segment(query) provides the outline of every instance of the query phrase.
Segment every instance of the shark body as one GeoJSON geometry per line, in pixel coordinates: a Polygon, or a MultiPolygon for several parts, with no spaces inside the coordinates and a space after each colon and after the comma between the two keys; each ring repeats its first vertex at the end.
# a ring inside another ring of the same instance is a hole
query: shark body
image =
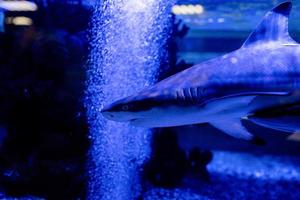
{"type": "MultiPolygon", "coordinates": [[[[253,139],[253,135],[241,123],[241,119],[248,119],[261,125],[281,131],[285,124],[269,123],[267,118],[262,120],[254,115],[257,112],[275,107],[295,105],[300,102],[300,45],[289,36],[288,29],[288,18],[291,8],[291,2],[286,2],[277,6],[266,14],[262,21],[250,35],[242,47],[235,51],[208,61],[201,63],[176,74],[132,96],[117,101],[105,107],[102,111],[103,116],[111,120],[123,122],[129,122],[133,125],[147,127],[164,127],[203,123],[209,123],[224,132],[234,137],[249,140],[253,139]]],[[[291,132],[297,131],[300,125],[292,129],[287,129],[291,132]]]]}

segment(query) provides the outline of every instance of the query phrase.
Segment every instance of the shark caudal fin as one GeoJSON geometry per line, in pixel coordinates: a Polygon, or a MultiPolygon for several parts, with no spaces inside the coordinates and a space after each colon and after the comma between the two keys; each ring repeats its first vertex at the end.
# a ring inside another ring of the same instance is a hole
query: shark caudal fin
{"type": "Polygon", "coordinates": [[[284,44],[291,44],[289,45],[297,44],[299,44],[290,37],[288,30],[288,20],[292,5],[291,1],[286,1],[288,2],[281,3],[266,14],[261,22],[256,28],[250,35],[243,45],[243,47],[247,47],[252,45],[257,44],[275,41],[279,41],[284,44]]]}

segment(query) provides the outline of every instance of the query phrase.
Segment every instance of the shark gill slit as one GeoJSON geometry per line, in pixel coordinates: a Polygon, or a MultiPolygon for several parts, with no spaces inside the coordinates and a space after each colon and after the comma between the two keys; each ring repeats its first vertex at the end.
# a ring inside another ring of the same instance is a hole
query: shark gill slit
{"type": "Polygon", "coordinates": [[[202,96],[202,89],[199,87],[197,87],[197,101],[199,102],[202,96]]]}
{"type": "Polygon", "coordinates": [[[190,96],[190,101],[191,103],[195,103],[195,100],[193,91],[193,87],[191,87],[188,89],[190,96]]]}
{"type": "Polygon", "coordinates": [[[181,90],[183,91],[182,92],[184,99],[185,100],[183,101],[188,100],[188,94],[186,92],[186,88],[185,88],[181,90]]]}
{"type": "Polygon", "coordinates": [[[184,91],[185,97],[187,102],[188,102],[192,101],[192,96],[191,95],[190,88],[185,88],[184,91]]]}
{"type": "Polygon", "coordinates": [[[193,87],[191,88],[190,89],[191,94],[192,98],[192,102],[194,103],[197,103],[197,89],[193,87]]]}
{"type": "Polygon", "coordinates": [[[179,101],[184,101],[185,99],[184,93],[182,89],[179,89],[177,92],[177,96],[179,101]]]}
{"type": "Polygon", "coordinates": [[[196,87],[197,88],[193,87],[189,87],[191,88],[185,88],[180,91],[181,97],[183,98],[179,99],[185,103],[192,104],[190,103],[194,104],[197,104],[201,99],[201,98],[203,95],[204,90],[200,88],[196,87]]]}
{"type": "Polygon", "coordinates": [[[175,91],[174,94],[174,98],[176,102],[178,99],[178,91],[175,91]]]}
{"type": "Polygon", "coordinates": [[[182,98],[183,102],[185,102],[187,98],[185,94],[185,93],[184,89],[181,89],[182,98]]]}

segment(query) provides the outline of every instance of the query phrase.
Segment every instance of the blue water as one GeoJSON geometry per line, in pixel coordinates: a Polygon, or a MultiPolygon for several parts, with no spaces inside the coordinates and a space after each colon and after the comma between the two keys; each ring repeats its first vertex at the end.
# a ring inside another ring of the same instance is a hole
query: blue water
{"type": "Polygon", "coordinates": [[[139,176],[140,167],[149,155],[150,151],[150,145],[151,131],[132,127],[126,124],[105,121],[100,113],[101,108],[106,104],[113,102],[117,99],[134,93],[152,84],[156,81],[156,77],[160,62],[164,57],[165,53],[162,47],[164,44],[169,34],[169,27],[170,13],[172,1],[152,0],[143,0],[145,1],[133,0],[123,1],[107,0],[96,4],[92,19],[91,54],[88,66],[88,73],[86,105],[90,126],[90,137],[92,144],[89,155],[89,175],[90,179],[88,187],[88,199],[118,199],[123,200],[136,198],[141,192],[139,176]]]}
{"type": "MultiPolygon", "coordinates": [[[[176,1],[148,0],[141,1],[137,0],[119,1],[108,0],[95,6],[91,31],[91,54],[88,66],[88,74],[86,104],[90,126],[90,137],[92,144],[89,154],[89,172],[88,199],[135,199],[141,194],[140,167],[150,155],[151,131],[104,120],[100,114],[101,107],[106,104],[134,93],[147,86],[151,85],[155,82],[161,59],[166,59],[163,46],[169,34],[171,4],[176,1]]],[[[299,198],[300,176],[299,157],[254,155],[250,153],[236,153],[220,151],[214,151],[214,161],[208,167],[211,177],[211,183],[206,183],[192,179],[186,179],[180,187],[168,190],[154,187],[147,188],[144,192],[144,199],[188,199],[254,199],[258,196],[267,199],[295,199],[299,198]]],[[[207,12],[201,17],[187,16],[182,18],[192,28],[186,39],[192,38],[194,42],[197,37],[223,38],[245,38],[260,20],[264,13],[280,1],[264,1],[260,0],[232,2],[204,0],[200,1],[180,1],[180,3],[203,3],[207,12]],[[224,24],[217,23],[220,17],[225,18],[224,24]],[[211,23],[210,17],[216,23],[211,23]]],[[[214,52],[205,49],[200,53],[190,51],[182,52],[190,61],[203,60],[202,56],[207,52],[209,58],[225,52],[214,52]]],[[[295,23],[296,10],[300,8],[298,0],[292,14],[292,30],[296,30],[295,23]]],[[[239,47],[240,43],[236,43],[234,47],[239,47]]],[[[215,139],[216,143],[223,141],[215,139]]]]}

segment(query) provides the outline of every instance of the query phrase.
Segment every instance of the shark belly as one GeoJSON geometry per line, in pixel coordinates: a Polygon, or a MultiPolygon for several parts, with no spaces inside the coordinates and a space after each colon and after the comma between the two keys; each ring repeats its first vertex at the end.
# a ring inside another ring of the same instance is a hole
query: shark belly
{"type": "Polygon", "coordinates": [[[209,103],[204,106],[193,105],[189,106],[172,106],[161,108],[156,108],[146,116],[143,117],[136,120],[131,121],[131,124],[135,126],[150,127],[152,128],[157,127],[167,127],[187,125],[193,124],[204,123],[209,123],[218,120],[223,120],[234,118],[241,118],[247,116],[249,112],[249,103],[257,96],[241,96],[239,97],[234,97],[226,98],[215,100],[209,103]]]}
{"type": "MultiPolygon", "coordinates": [[[[296,92],[292,95],[279,96],[277,95],[254,95],[236,96],[221,98],[210,102],[203,106],[192,105],[190,106],[172,106],[161,108],[157,108],[143,117],[136,120],[131,121],[131,125],[150,128],[161,127],[170,127],[204,123],[208,123],[220,130],[234,137],[249,140],[253,138],[253,137],[241,123],[241,119],[247,119],[247,117],[262,108],[270,108],[287,105],[300,101],[300,96],[296,92]]],[[[261,121],[259,125],[263,125],[261,121]]]]}

